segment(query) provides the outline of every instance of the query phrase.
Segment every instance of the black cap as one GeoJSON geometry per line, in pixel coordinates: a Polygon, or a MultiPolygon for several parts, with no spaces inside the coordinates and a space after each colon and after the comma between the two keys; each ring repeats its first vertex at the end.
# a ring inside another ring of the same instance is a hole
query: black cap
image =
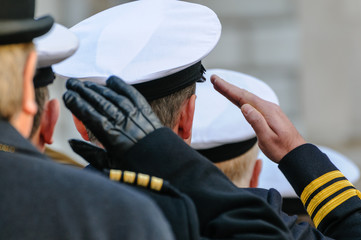
{"type": "Polygon", "coordinates": [[[54,22],[53,18],[49,16],[45,16],[34,20],[35,0],[1,0],[0,17],[0,45],[8,44],[19,43],[31,42],[34,38],[42,35],[49,31],[52,26],[54,22]]]}

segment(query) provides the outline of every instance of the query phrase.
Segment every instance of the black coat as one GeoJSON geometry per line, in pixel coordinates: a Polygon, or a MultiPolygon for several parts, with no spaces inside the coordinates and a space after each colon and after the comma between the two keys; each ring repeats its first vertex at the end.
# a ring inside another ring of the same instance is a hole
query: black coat
{"type": "Polygon", "coordinates": [[[6,121],[0,120],[0,229],[0,239],[81,239],[132,239],[136,240],[143,239],[174,239],[169,226],[156,204],[143,194],[126,185],[112,182],[102,177],[84,171],[54,163],[39,152],[6,121]]]}
{"type": "MultiPolygon", "coordinates": [[[[168,182],[154,176],[146,175],[148,179],[145,184],[141,184],[139,180],[139,175],[145,175],[144,173],[121,171],[117,179],[112,179],[115,181],[123,182],[133,187],[142,192],[154,201],[162,211],[168,221],[177,240],[200,240],[200,236],[198,220],[196,209],[191,199],[186,195],[178,190],[168,182]],[[151,187],[154,179],[160,180],[161,182],[160,188],[155,187],[151,187]]],[[[111,173],[107,171],[100,172],[95,168],[90,165],[88,165],[85,169],[101,176],[111,178],[111,173]]]]}
{"type": "MultiPolygon", "coordinates": [[[[163,128],[155,131],[143,139],[130,149],[122,160],[122,169],[146,173],[166,179],[181,191],[189,196],[195,204],[198,216],[200,232],[203,238],[229,239],[327,239],[326,236],[341,238],[346,236],[350,239],[358,239],[361,235],[360,224],[361,200],[356,196],[351,197],[352,202],[343,202],[328,214],[324,214],[319,228],[323,233],[305,223],[297,224],[295,216],[291,217],[282,212],[281,208],[282,202],[281,196],[276,190],[254,189],[240,189],[233,185],[223,173],[206,159],[188,146],[169,129],[163,128]]],[[[298,193],[303,192],[296,187],[302,188],[326,172],[335,169],[325,155],[312,145],[307,144],[302,148],[296,149],[284,158],[280,167],[284,172],[293,171],[288,177],[298,193]],[[312,167],[304,169],[300,166],[308,164],[312,167]],[[301,184],[299,179],[304,179],[301,184]],[[321,165],[325,167],[320,170],[321,165]]]]}

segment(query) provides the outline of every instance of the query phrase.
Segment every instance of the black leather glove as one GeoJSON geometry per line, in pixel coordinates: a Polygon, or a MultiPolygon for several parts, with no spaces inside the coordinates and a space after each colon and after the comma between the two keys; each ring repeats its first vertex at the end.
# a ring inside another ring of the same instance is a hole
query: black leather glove
{"type": "Polygon", "coordinates": [[[115,76],[111,76],[106,82],[106,86],[102,86],[91,82],[81,82],[76,79],[69,79],[66,84],[68,91],[63,95],[63,99],[66,106],[95,136],[106,149],[106,154],[103,154],[99,148],[86,144],[82,144],[73,141],[72,147],[77,149],[76,152],[83,156],[87,157],[87,161],[95,164],[97,168],[121,168],[121,158],[133,145],[156,129],[162,127],[162,125],[143,96],[134,88],[115,76]],[[89,149],[94,155],[89,157],[89,149]],[[87,153],[80,153],[85,150],[87,153]]]}
{"type": "Polygon", "coordinates": [[[73,151],[79,155],[88,162],[92,166],[97,169],[101,171],[104,169],[111,169],[113,165],[111,160],[108,156],[108,153],[104,149],[84,141],[76,139],[71,139],[70,141],[69,139],[69,144],[73,151]]]}

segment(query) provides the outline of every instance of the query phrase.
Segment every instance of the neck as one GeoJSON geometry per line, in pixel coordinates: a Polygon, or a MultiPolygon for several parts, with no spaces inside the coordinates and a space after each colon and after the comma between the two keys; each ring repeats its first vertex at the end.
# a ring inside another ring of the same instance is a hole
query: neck
{"type": "Polygon", "coordinates": [[[20,112],[10,119],[9,122],[24,138],[28,138],[29,137],[32,125],[33,119],[31,116],[22,112],[20,112]]]}
{"type": "Polygon", "coordinates": [[[33,135],[32,133],[32,137],[28,139],[32,142],[32,143],[40,152],[44,152],[45,148],[45,142],[43,138],[41,136],[40,131],[40,127],[33,135]]]}

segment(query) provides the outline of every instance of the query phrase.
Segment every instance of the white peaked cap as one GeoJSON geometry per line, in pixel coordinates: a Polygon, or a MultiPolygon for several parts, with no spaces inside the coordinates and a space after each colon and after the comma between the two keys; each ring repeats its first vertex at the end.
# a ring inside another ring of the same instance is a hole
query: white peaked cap
{"type": "Polygon", "coordinates": [[[33,80],[35,88],[47,86],[53,82],[55,78],[55,75],[52,69],[52,65],[60,62],[74,54],[78,48],[79,42],[75,34],[65,27],[59,24],[55,23],[52,27],[50,31],[46,34],[34,39],[34,44],[35,44],[38,57],[37,60],[37,69],[33,80]]]}
{"type": "Polygon", "coordinates": [[[197,84],[196,93],[197,96],[196,101],[195,112],[193,125],[191,146],[197,150],[208,149],[228,144],[246,141],[251,139],[256,136],[254,131],[243,115],[240,109],[219,93],[213,88],[213,84],[209,80],[212,74],[216,74],[228,82],[240,88],[242,88],[268,101],[278,104],[279,102],[275,92],[264,82],[256,78],[239,72],[222,69],[209,69],[206,73],[206,82],[197,84]]]}
{"type": "Polygon", "coordinates": [[[73,77],[103,83],[111,75],[115,75],[121,78],[129,84],[138,84],[171,75],[192,66],[208,55],[218,42],[221,32],[221,25],[217,16],[211,9],[201,5],[187,2],[172,0],[140,0],[116,6],[101,12],[79,23],[70,29],[80,38],[80,47],[76,54],[62,63],[55,66],[55,72],[66,77],[73,77]]]}
{"type": "Polygon", "coordinates": [[[38,57],[38,61],[37,68],[47,67],[60,62],[72,55],[73,55],[78,48],[79,44],[78,39],[75,34],[65,27],[59,24],[55,23],[49,32],[46,34],[34,39],[34,44],[35,44],[38,57]]]}
{"type": "MultiPolygon", "coordinates": [[[[259,179],[259,183],[258,187],[267,189],[272,188],[276,189],[280,192],[283,197],[297,197],[297,195],[288,181],[280,170],[279,171],[278,165],[270,160],[260,151],[258,158],[262,159],[263,164],[259,179]]],[[[344,175],[351,183],[355,183],[359,179],[360,175],[360,171],[356,164],[352,162],[349,158],[334,150],[324,146],[317,146],[320,150],[328,156],[330,160],[344,175]]]]}

